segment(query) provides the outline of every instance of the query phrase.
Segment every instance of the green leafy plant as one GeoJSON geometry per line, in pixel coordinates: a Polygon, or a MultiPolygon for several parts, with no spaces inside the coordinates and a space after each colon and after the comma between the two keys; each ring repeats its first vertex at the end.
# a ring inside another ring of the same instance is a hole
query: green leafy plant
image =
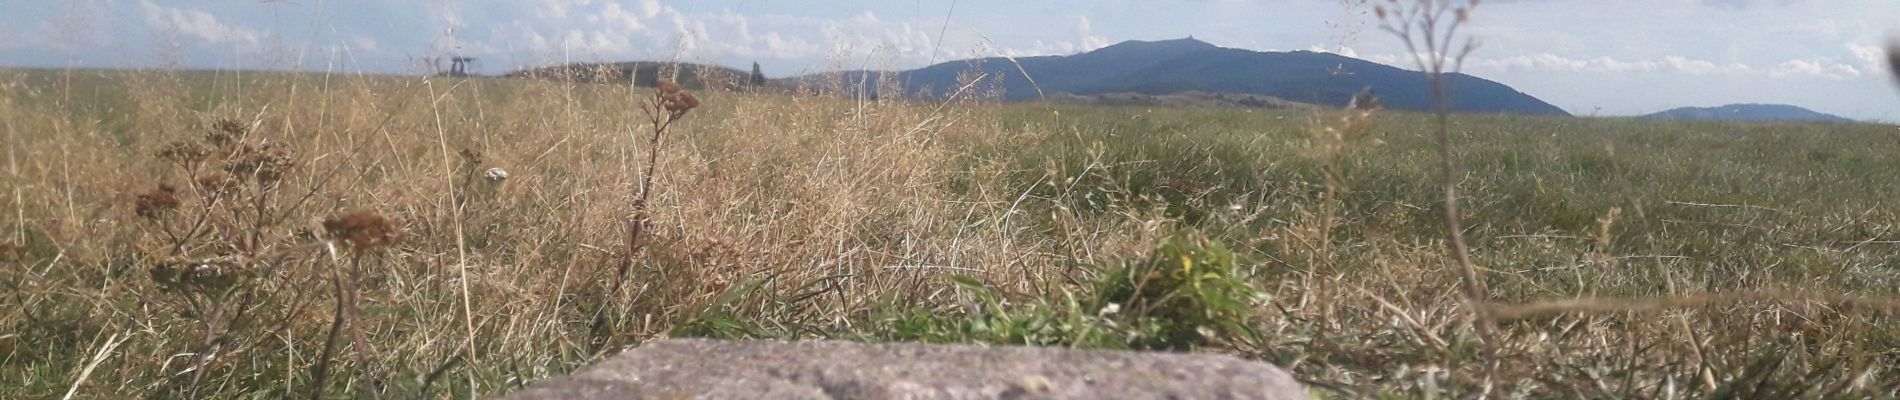
{"type": "Polygon", "coordinates": [[[955,275],[947,277],[967,298],[960,314],[948,314],[913,308],[886,313],[884,328],[892,339],[934,342],[974,342],[1184,351],[1232,340],[1253,341],[1259,335],[1248,326],[1260,297],[1238,267],[1244,260],[1220,244],[1191,234],[1178,234],[1161,239],[1147,258],[1097,270],[1098,278],[1086,286],[1081,297],[1070,290],[1061,290],[1061,297],[1011,301],[1005,295],[973,278],[955,275]]]}
{"type": "Polygon", "coordinates": [[[1220,244],[1193,235],[1177,235],[1163,238],[1146,260],[1127,264],[1103,274],[1093,287],[1094,303],[1106,317],[1129,329],[1126,339],[1130,348],[1186,350],[1225,338],[1250,338],[1256,334],[1247,326],[1257,301],[1257,293],[1238,269],[1243,259],[1220,244]]]}

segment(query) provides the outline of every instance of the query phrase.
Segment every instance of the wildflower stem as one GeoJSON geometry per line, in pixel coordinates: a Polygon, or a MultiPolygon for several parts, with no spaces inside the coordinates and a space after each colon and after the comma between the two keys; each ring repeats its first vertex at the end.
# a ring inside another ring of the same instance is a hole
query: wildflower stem
{"type": "Polygon", "coordinates": [[[336,298],[333,321],[328,333],[326,341],[314,368],[310,400],[317,400],[321,399],[326,380],[328,367],[341,333],[341,329],[345,323],[345,309],[344,300],[345,292],[340,271],[332,264],[333,285],[336,298]]]}

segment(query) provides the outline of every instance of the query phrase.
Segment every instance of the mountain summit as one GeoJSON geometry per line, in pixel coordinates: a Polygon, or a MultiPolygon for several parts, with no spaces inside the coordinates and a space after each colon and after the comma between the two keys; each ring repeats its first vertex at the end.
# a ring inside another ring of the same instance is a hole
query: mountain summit
{"type": "MultiPolygon", "coordinates": [[[[1039,100],[1059,93],[1086,97],[1121,94],[1166,95],[1190,92],[1264,96],[1302,103],[1342,107],[1360,90],[1370,87],[1387,108],[1417,111],[1433,110],[1434,102],[1421,73],[1334,54],[1302,51],[1288,52],[1263,52],[1221,47],[1191,38],[1156,41],[1127,41],[1077,55],[1025,57],[1012,60],[999,57],[946,62],[914,70],[895,72],[906,93],[954,93],[960,74],[973,71],[1000,78],[1007,101],[1039,100]]],[[[1445,76],[1453,97],[1452,111],[1541,115],[1569,115],[1564,110],[1497,82],[1459,73],[1445,76]]],[[[871,71],[844,72],[847,81],[856,82],[871,71]]]]}

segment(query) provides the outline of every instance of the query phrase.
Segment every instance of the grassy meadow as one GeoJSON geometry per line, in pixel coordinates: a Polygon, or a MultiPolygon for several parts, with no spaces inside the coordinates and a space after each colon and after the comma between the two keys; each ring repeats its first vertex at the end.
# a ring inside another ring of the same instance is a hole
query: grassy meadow
{"type": "Polygon", "coordinates": [[[1884,125],[1745,124],[1479,115],[1454,115],[1467,236],[1493,305],[1591,299],[1538,310],[1467,303],[1446,250],[1432,117],[1418,114],[1075,106],[1002,103],[982,80],[947,101],[903,101],[708,90],[654,149],[645,104],[654,89],[516,80],[237,72],[8,71],[0,76],[0,398],[264,398],[491,397],[579,368],[649,339],[680,336],[990,343],[1205,352],[1262,360],[1287,368],[1324,397],[1852,398],[1900,396],[1900,322],[1893,318],[1900,282],[1900,130],[1884,125]],[[629,252],[626,232],[649,153],[659,149],[642,244],[629,252]],[[344,214],[370,211],[400,235],[359,240],[344,214]],[[1523,311],[1473,319],[1476,306],[1523,311]],[[1497,324],[1497,339],[1481,340],[1480,324],[1497,324]]]}

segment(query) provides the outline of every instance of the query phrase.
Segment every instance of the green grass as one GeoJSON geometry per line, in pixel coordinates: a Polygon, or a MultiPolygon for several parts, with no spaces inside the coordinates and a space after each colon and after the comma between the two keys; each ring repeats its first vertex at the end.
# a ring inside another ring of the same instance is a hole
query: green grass
{"type": "MultiPolygon", "coordinates": [[[[402,222],[405,242],[365,262],[361,322],[374,353],[347,344],[331,366],[330,396],[457,397],[499,394],[585,365],[640,341],[666,336],[990,343],[1225,353],[1276,363],[1332,394],[1469,397],[1484,390],[1484,363],[1495,360],[1494,394],[1530,397],[1894,397],[1900,376],[1900,329],[1889,310],[1801,300],[1731,301],[1652,312],[1572,313],[1503,321],[1496,359],[1485,359],[1444,247],[1435,152],[1424,114],[1379,114],[1367,138],[1336,159],[1318,153],[1312,112],[954,103],[856,102],[777,94],[712,93],[668,141],[655,201],[656,235],[627,275],[615,276],[622,225],[644,151],[637,105],[645,90],[516,81],[268,74],[70,72],[0,71],[0,129],[5,129],[0,242],[24,249],[0,259],[0,398],[44,398],[65,394],[90,362],[100,363],[76,393],[87,398],[304,396],[329,320],[331,258],[299,251],[235,287],[257,296],[251,312],[271,317],[235,324],[223,339],[241,349],[192,382],[181,366],[194,362],[207,320],[152,278],[166,241],[130,211],[131,195],[186,178],[152,156],[166,142],[195,139],[217,119],[256,120],[264,138],[287,145],[299,161],[286,190],[317,193],[311,204],[265,232],[274,248],[298,249],[321,238],[318,221],[346,210],[371,208],[402,222]],[[513,178],[492,187],[455,178],[489,165],[506,168],[513,178]],[[466,148],[483,154],[466,166],[442,154],[466,148]],[[108,337],[126,340],[95,360],[108,337]]],[[[1770,290],[1885,298],[1900,295],[1900,135],[1883,125],[1745,124],[1459,114],[1452,122],[1463,164],[1467,235],[1496,303],[1517,303],[1590,297],[1683,297],[1770,290]]],[[[225,254],[232,243],[208,238],[190,257],[225,254]]]]}

